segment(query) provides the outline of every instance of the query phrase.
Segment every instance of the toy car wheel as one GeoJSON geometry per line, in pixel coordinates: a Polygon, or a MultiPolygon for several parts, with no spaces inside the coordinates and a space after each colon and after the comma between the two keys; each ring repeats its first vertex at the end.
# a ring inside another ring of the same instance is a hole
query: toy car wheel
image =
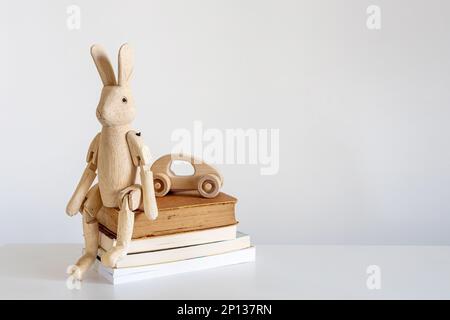
{"type": "Polygon", "coordinates": [[[153,183],[154,181],[155,194],[156,196],[161,197],[165,196],[170,190],[171,186],[171,182],[169,177],[165,174],[161,173],[158,173],[154,175],[153,183]]]}
{"type": "Polygon", "coordinates": [[[212,174],[207,174],[200,179],[198,183],[198,190],[200,194],[204,197],[208,198],[212,198],[217,196],[220,190],[220,180],[216,175],[212,174]]]}

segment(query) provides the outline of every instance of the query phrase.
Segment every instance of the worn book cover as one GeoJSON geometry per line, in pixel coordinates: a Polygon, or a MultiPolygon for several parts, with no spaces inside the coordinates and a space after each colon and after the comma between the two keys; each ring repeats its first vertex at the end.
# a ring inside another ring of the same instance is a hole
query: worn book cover
{"type": "MultiPolygon", "coordinates": [[[[212,228],[208,229],[185,232],[159,236],[144,237],[132,240],[128,248],[128,254],[150,251],[161,250],[194,245],[236,239],[237,225],[231,225],[229,226],[212,228]]],[[[108,251],[116,245],[117,241],[115,238],[107,235],[100,231],[99,238],[99,247],[107,251],[108,251]]]]}
{"type": "MultiPolygon", "coordinates": [[[[158,219],[152,221],[148,219],[143,212],[138,211],[135,216],[135,220],[132,239],[135,239],[144,237],[157,236],[219,227],[233,225],[237,223],[235,216],[235,207],[237,199],[224,193],[220,193],[216,198],[204,198],[194,192],[180,192],[169,194],[163,197],[157,198],[157,203],[159,211],[158,219]]],[[[115,238],[118,222],[118,209],[110,208],[102,208],[97,215],[101,231],[112,238],[115,238]]]]}

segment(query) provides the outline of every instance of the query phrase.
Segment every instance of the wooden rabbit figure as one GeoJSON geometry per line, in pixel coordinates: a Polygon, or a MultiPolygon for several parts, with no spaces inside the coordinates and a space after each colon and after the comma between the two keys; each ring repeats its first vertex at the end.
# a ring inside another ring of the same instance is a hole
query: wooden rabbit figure
{"type": "Polygon", "coordinates": [[[156,219],[158,214],[154,191],[153,178],[149,162],[150,158],[148,148],[144,145],[140,135],[131,130],[131,123],[135,117],[135,106],[129,85],[129,81],[133,71],[133,58],[132,51],[127,43],[120,47],[118,58],[118,79],[117,83],[112,66],[104,50],[98,45],[93,45],[90,51],[104,86],[96,112],[97,117],[102,126],[101,132],[96,135],[89,148],[87,156],[87,166],[75,191],[67,206],[66,211],[69,217],[81,212],[83,216],[83,229],[85,241],[85,253],[76,263],[68,268],[69,280],[74,281],[80,281],[85,273],[97,258],[99,228],[96,216],[101,207],[118,208],[119,212],[117,236],[117,245],[108,252],[102,256],[102,263],[110,267],[114,267],[119,259],[125,256],[132,236],[134,221],[134,211],[143,206],[144,212],[149,219],[156,219]],[[138,167],[140,172],[140,184],[136,184],[138,167]],[[98,172],[98,183],[91,187],[96,177],[98,172]]]}

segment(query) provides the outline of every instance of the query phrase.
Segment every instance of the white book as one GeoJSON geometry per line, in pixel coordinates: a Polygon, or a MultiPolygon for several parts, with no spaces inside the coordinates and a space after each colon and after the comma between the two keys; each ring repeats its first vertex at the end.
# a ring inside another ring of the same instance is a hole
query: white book
{"type": "Polygon", "coordinates": [[[199,271],[224,266],[237,264],[255,261],[255,247],[251,247],[221,254],[220,254],[173,262],[137,267],[131,268],[115,269],[107,268],[97,261],[96,266],[98,273],[110,282],[114,284],[119,284],[150,279],[160,277],[184,273],[188,272],[199,271]]]}
{"type": "MultiPolygon", "coordinates": [[[[170,235],[156,236],[132,240],[130,244],[128,252],[130,253],[134,253],[159,250],[171,248],[181,247],[213,242],[236,239],[237,225],[231,225],[229,226],[221,227],[203,230],[179,233],[170,235]]],[[[99,244],[101,248],[107,251],[116,245],[116,239],[112,239],[100,232],[99,244]]]]}
{"type": "MultiPolygon", "coordinates": [[[[138,253],[134,253],[128,254],[117,263],[116,268],[123,268],[143,266],[155,264],[164,263],[207,256],[238,250],[250,247],[250,236],[242,233],[238,232],[235,239],[183,247],[138,253]]],[[[100,257],[106,252],[99,247],[98,254],[100,257]]]]}

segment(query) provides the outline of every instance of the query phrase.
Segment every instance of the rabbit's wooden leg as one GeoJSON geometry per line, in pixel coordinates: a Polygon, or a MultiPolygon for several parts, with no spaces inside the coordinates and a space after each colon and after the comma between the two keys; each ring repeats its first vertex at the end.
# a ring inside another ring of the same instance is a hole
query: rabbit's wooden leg
{"type": "Polygon", "coordinates": [[[134,212],[130,208],[130,195],[128,192],[122,199],[118,220],[117,241],[116,246],[112,248],[106,253],[101,257],[102,263],[107,266],[112,268],[116,266],[117,262],[127,254],[129,245],[131,241],[133,231],[134,221],[134,212]]]}
{"type": "Polygon", "coordinates": [[[95,261],[97,255],[99,236],[99,232],[98,223],[95,217],[98,212],[101,208],[102,204],[98,185],[94,185],[87,195],[86,199],[81,208],[81,211],[83,215],[83,231],[85,242],[85,252],[83,256],[79,258],[75,265],[72,265],[67,268],[67,273],[70,275],[67,281],[68,287],[70,282],[74,283],[76,288],[77,281],[81,281],[85,273],[95,261]]]}
{"type": "Polygon", "coordinates": [[[88,221],[89,218],[83,213],[83,230],[85,242],[85,252],[78,260],[75,265],[68,267],[67,273],[72,276],[72,275],[78,280],[82,280],[85,273],[95,261],[97,255],[98,245],[99,232],[98,223],[95,219],[89,222],[88,221]]]}

